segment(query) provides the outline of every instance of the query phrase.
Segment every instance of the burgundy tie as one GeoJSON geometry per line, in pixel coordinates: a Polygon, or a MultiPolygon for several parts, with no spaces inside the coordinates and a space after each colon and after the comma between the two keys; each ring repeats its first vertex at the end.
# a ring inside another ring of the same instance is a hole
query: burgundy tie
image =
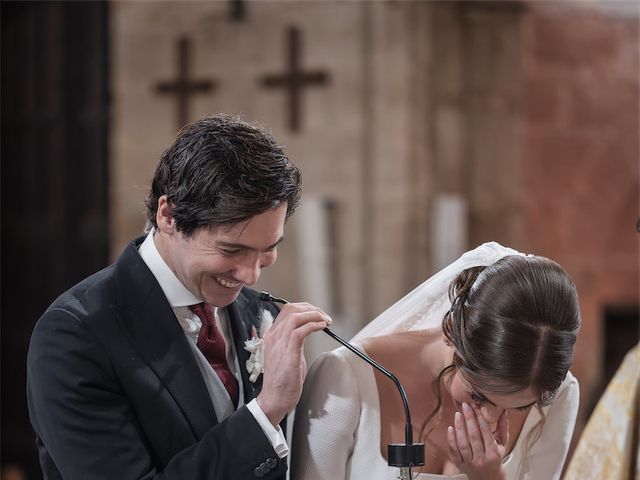
{"type": "Polygon", "coordinates": [[[189,308],[201,319],[202,327],[196,342],[198,347],[210,364],[223,383],[233,403],[235,409],[237,408],[239,396],[239,388],[238,381],[232,373],[227,363],[225,349],[225,342],[223,336],[216,326],[214,316],[211,307],[203,302],[199,304],[193,305],[189,308]]]}

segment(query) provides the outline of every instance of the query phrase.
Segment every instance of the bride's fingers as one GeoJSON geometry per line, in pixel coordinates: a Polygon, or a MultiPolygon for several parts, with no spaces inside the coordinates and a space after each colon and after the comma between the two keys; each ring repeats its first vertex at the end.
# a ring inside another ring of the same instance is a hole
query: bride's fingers
{"type": "Polygon", "coordinates": [[[459,467],[463,462],[462,457],[459,450],[457,445],[454,427],[449,426],[447,430],[447,440],[450,458],[453,463],[459,467]]]}
{"type": "Polygon", "coordinates": [[[498,420],[496,433],[495,438],[499,445],[504,446],[507,444],[509,436],[509,420],[508,415],[506,409],[501,415],[498,420]]]}
{"type": "Polygon", "coordinates": [[[476,414],[477,420],[485,448],[486,449],[490,448],[496,441],[490,426],[489,425],[482,415],[479,409],[474,405],[473,408],[476,414]]]}
{"type": "Polygon", "coordinates": [[[484,439],[479,426],[480,419],[476,411],[472,409],[470,405],[464,402],[462,404],[468,438],[472,453],[472,458],[483,458],[485,451],[485,445],[486,439],[484,439]]]}
{"type": "Polygon", "coordinates": [[[472,461],[473,457],[472,451],[470,446],[468,437],[466,429],[465,420],[460,412],[456,412],[454,416],[455,437],[459,452],[460,452],[463,464],[464,463],[472,461]]]}

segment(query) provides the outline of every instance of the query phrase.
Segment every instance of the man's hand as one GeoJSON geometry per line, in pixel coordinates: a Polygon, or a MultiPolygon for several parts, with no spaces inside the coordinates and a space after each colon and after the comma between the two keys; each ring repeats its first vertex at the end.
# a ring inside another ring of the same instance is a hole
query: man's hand
{"type": "Polygon", "coordinates": [[[261,392],[257,398],[258,404],[272,424],[276,426],[288,413],[294,409],[301,395],[303,382],[306,374],[306,365],[303,348],[306,337],[312,333],[323,329],[332,323],[331,318],[320,309],[307,303],[290,303],[285,305],[277,317],[273,326],[265,335],[264,364],[263,384],[261,392]]]}
{"type": "Polygon", "coordinates": [[[449,427],[447,435],[450,458],[460,471],[466,474],[470,480],[502,480],[506,477],[502,466],[502,460],[505,454],[505,447],[508,436],[508,416],[505,410],[499,418],[495,435],[481,413],[474,407],[463,402],[463,413],[456,412],[454,421],[455,427],[449,427]]]}

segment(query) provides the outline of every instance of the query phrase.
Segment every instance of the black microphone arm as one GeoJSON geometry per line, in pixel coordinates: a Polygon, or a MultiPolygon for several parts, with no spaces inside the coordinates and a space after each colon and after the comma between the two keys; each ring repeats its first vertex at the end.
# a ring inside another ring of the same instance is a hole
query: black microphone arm
{"type": "MultiPolygon", "coordinates": [[[[397,377],[377,362],[334,333],[327,326],[323,331],[366,362],[392,380],[396,386],[401,396],[405,412],[406,421],[405,430],[405,444],[392,444],[388,445],[388,464],[395,467],[406,468],[424,465],[425,452],[423,443],[414,444],[410,410],[405,391],[397,377]]],[[[284,304],[290,303],[286,300],[272,295],[269,292],[263,291],[259,293],[260,300],[268,302],[274,302],[284,304]]],[[[404,478],[411,478],[410,469],[408,472],[409,476],[404,478]]]]}

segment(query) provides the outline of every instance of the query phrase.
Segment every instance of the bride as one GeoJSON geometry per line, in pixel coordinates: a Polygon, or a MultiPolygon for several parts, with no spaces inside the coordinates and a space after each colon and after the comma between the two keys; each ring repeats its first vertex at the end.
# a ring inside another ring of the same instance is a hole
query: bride
{"type": "MultiPolygon", "coordinates": [[[[412,291],[359,332],[353,340],[357,346],[396,375],[405,388],[411,409],[413,428],[426,447],[425,466],[413,468],[413,478],[422,480],[449,479],[461,480],[532,479],[546,480],[559,479],[570,442],[578,407],[578,383],[569,371],[581,319],[576,290],[568,274],[556,263],[543,257],[522,254],[493,242],[472,250],[412,291]]],[[[387,444],[404,442],[405,412],[395,385],[344,347],[322,355],[310,369],[295,417],[291,478],[297,480],[389,480],[397,478],[398,469],[387,466],[387,444]]]]}

